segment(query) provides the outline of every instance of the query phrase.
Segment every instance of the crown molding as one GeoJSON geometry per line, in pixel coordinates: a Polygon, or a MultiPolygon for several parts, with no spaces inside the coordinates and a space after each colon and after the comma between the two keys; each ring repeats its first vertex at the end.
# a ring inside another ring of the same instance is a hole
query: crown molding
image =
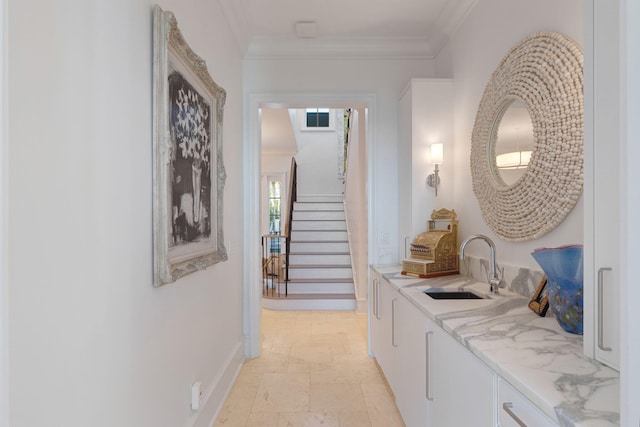
{"type": "Polygon", "coordinates": [[[425,37],[407,38],[333,38],[299,39],[292,36],[282,37],[253,37],[244,59],[288,59],[292,58],[301,59],[334,58],[418,58],[422,59],[434,57],[430,44],[425,37]]]}
{"type": "Polygon", "coordinates": [[[246,59],[329,59],[333,58],[378,59],[433,59],[440,51],[464,21],[479,0],[462,0],[455,2],[446,2],[445,6],[434,23],[433,27],[425,37],[375,38],[338,38],[334,37],[304,38],[296,38],[295,35],[269,37],[253,35],[240,1],[234,0],[218,0],[238,45],[246,59]]]}
{"type": "Polygon", "coordinates": [[[243,55],[246,54],[247,51],[251,42],[252,34],[249,24],[246,18],[246,13],[242,10],[241,2],[234,0],[218,0],[223,12],[239,48],[243,55]]]}

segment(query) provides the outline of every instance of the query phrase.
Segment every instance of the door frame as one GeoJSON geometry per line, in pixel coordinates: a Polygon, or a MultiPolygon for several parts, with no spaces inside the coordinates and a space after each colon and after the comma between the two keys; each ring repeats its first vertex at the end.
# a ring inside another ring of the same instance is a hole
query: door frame
{"type": "Polygon", "coordinates": [[[0,4],[0,20],[2,24],[0,34],[0,171],[0,427],[9,427],[9,362],[8,358],[9,330],[8,324],[9,320],[9,303],[7,246],[7,223],[8,193],[7,189],[8,177],[8,83],[8,0],[3,0],[0,4]]]}
{"type": "Polygon", "coordinates": [[[371,206],[375,206],[375,194],[369,190],[375,187],[375,176],[372,172],[376,150],[376,94],[303,94],[273,93],[271,94],[250,94],[244,108],[244,115],[243,164],[244,168],[243,179],[243,200],[244,246],[243,257],[244,261],[243,278],[243,329],[245,356],[249,358],[259,357],[260,351],[260,312],[261,308],[260,277],[260,247],[258,243],[260,236],[261,142],[261,108],[302,108],[310,106],[317,106],[333,108],[366,108],[367,185],[368,201],[368,248],[369,260],[377,258],[373,235],[376,229],[376,216],[371,206]]]}

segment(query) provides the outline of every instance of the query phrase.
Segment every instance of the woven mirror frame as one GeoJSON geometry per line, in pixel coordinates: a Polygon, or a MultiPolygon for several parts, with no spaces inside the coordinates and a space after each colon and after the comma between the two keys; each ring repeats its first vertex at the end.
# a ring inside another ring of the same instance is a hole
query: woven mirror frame
{"type": "Polygon", "coordinates": [[[545,32],[532,34],[510,50],[493,73],[483,93],[474,124],[470,159],[473,187],[484,221],[501,238],[508,241],[524,241],[539,238],[559,225],[573,208],[581,196],[583,187],[583,48],[559,33],[545,32]],[[534,149],[528,167],[522,176],[510,186],[495,177],[497,168],[495,150],[497,134],[494,130],[499,123],[506,106],[515,100],[520,101],[528,110],[533,126],[534,149]]]}

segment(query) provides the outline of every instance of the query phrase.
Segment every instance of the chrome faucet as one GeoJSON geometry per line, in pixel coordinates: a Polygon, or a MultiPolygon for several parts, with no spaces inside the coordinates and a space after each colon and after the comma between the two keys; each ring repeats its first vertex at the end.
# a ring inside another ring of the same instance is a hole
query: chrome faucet
{"type": "Polygon", "coordinates": [[[468,237],[463,241],[460,247],[460,258],[464,260],[464,253],[466,245],[471,241],[476,239],[480,239],[485,241],[489,245],[491,253],[491,270],[489,274],[489,278],[490,292],[494,294],[499,294],[499,288],[502,287],[503,281],[499,277],[497,272],[498,270],[496,260],[496,251],[494,242],[488,237],[484,235],[479,234],[475,234],[468,237]]]}

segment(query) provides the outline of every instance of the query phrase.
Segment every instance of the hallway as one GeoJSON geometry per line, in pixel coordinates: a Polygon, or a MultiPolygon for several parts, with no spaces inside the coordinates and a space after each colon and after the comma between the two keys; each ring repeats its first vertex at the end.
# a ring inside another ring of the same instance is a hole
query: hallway
{"type": "Polygon", "coordinates": [[[215,426],[254,427],[306,426],[341,427],[353,426],[390,427],[404,425],[374,360],[367,355],[367,315],[358,315],[351,311],[278,311],[262,310],[261,356],[245,363],[231,392],[221,411],[215,426]]]}

